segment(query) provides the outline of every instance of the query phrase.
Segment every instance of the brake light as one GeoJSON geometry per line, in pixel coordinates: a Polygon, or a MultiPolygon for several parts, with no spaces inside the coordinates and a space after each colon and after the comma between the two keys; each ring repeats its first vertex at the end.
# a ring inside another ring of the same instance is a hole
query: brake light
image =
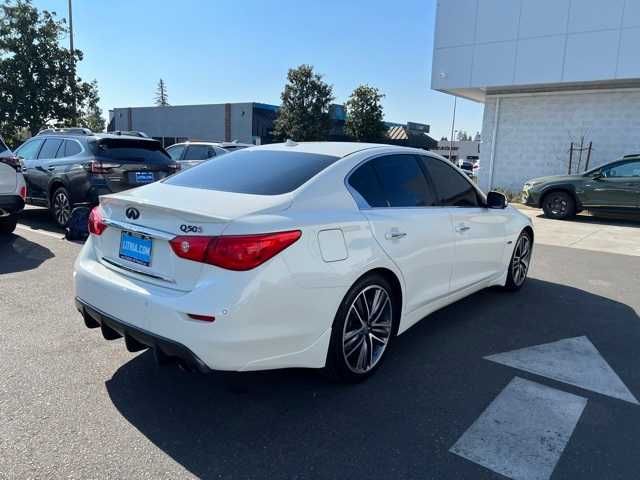
{"type": "Polygon", "coordinates": [[[105,164],[101,162],[96,161],[92,161],[87,164],[86,168],[90,173],[95,174],[106,174],[110,172],[116,165],[109,164],[105,164]]]}
{"type": "Polygon", "coordinates": [[[99,236],[106,230],[107,226],[103,219],[102,212],[99,206],[92,208],[89,216],[88,223],[88,229],[90,233],[94,235],[99,236]]]}
{"type": "Polygon", "coordinates": [[[20,189],[20,190],[19,194],[22,199],[25,200],[27,196],[27,190],[26,186],[22,186],[20,189]]]}
{"type": "Polygon", "coordinates": [[[177,236],[169,242],[176,256],[194,261],[209,264],[230,270],[243,271],[255,268],[273,257],[297,241],[301,236],[301,230],[252,235],[224,236],[213,237],[197,236],[177,236]]]}

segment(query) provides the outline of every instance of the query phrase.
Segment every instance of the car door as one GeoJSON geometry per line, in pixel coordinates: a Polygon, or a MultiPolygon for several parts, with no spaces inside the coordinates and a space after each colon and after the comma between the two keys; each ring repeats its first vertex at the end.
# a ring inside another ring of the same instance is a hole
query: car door
{"type": "Polygon", "coordinates": [[[363,212],[369,221],[375,238],[381,247],[397,266],[403,277],[405,285],[405,312],[410,313],[448,294],[454,256],[454,237],[450,213],[445,209],[434,207],[436,196],[421,168],[415,155],[397,154],[376,157],[359,166],[349,177],[349,186],[359,200],[363,212]]]}
{"type": "Polygon", "coordinates": [[[32,181],[40,195],[41,198],[48,199],[49,192],[48,189],[51,179],[55,172],[57,159],[56,158],[58,151],[63,143],[63,139],[50,137],[46,139],[38,154],[38,162],[34,170],[32,181]]]}
{"type": "Polygon", "coordinates": [[[46,193],[42,191],[37,182],[37,178],[41,172],[38,168],[41,162],[38,158],[38,154],[45,140],[41,138],[33,138],[20,146],[15,153],[23,162],[25,170],[24,175],[27,186],[28,197],[31,199],[42,199],[46,198],[46,193]]]}
{"type": "Polygon", "coordinates": [[[506,240],[506,224],[508,220],[508,213],[504,210],[486,209],[483,197],[466,176],[447,162],[434,157],[422,156],[421,160],[437,191],[439,204],[450,213],[455,234],[455,263],[451,280],[451,293],[480,283],[503,272],[504,266],[502,261],[506,240]]]}
{"type": "Polygon", "coordinates": [[[591,179],[585,185],[584,206],[592,208],[620,208],[624,209],[633,208],[637,208],[640,204],[640,160],[632,160],[628,161],[618,162],[604,167],[591,179]]]}

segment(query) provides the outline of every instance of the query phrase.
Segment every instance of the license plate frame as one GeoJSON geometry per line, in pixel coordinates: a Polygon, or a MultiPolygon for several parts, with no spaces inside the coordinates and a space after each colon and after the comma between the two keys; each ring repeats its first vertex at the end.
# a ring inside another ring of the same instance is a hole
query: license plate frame
{"type": "Polygon", "coordinates": [[[153,249],[153,240],[150,236],[128,231],[122,231],[120,241],[119,250],[118,254],[120,258],[139,265],[150,267],[151,265],[153,249]]]}

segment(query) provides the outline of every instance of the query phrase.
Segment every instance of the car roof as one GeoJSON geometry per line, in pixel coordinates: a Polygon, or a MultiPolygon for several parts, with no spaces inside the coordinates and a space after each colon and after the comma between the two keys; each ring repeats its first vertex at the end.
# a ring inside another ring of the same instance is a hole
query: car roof
{"type": "Polygon", "coordinates": [[[282,151],[296,151],[302,153],[307,153],[333,156],[341,158],[359,151],[376,148],[389,148],[395,146],[387,144],[362,143],[358,142],[296,142],[288,141],[284,143],[271,144],[255,147],[253,149],[273,150],[282,151]]]}

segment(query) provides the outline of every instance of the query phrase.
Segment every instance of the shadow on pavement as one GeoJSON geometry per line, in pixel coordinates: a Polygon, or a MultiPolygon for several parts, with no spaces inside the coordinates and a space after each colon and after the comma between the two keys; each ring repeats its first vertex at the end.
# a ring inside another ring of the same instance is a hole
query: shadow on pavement
{"type": "Polygon", "coordinates": [[[5,236],[0,236],[0,274],[19,272],[31,270],[37,268],[45,261],[55,256],[48,248],[16,235],[12,234],[5,236]]]}
{"type": "Polygon", "coordinates": [[[57,225],[53,219],[48,209],[37,207],[28,207],[20,213],[18,219],[19,223],[35,230],[42,230],[50,232],[64,234],[65,230],[57,225]]]}
{"type": "MultiPolygon", "coordinates": [[[[560,222],[569,222],[595,225],[616,226],[640,228],[640,213],[636,215],[629,215],[625,216],[600,213],[594,215],[583,212],[568,220],[553,220],[560,222]]],[[[542,212],[536,217],[549,220],[542,212]]]]}
{"type": "MultiPolygon", "coordinates": [[[[630,358],[640,342],[640,320],[633,309],[624,304],[574,288],[531,278],[522,290],[514,295],[495,290],[486,290],[433,314],[396,340],[379,372],[364,383],[349,386],[332,384],[313,371],[293,370],[204,376],[184,373],[173,367],[157,368],[149,351],[124,364],[105,385],[120,414],[165,453],[199,478],[501,478],[448,452],[450,447],[515,375],[528,375],[481,359],[486,355],[586,334],[630,389],[640,394],[640,372],[630,358]],[[244,394],[228,386],[230,377],[244,386],[244,394]]],[[[590,437],[583,435],[571,441],[587,456],[577,459],[598,478],[606,478],[613,461],[628,461],[636,453],[607,440],[613,451],[601,467],[590,464],[590,437]]],[[[635,429],[627,414],[616,430],[635,429]]],[[[614,415],[606,410],[609,422],[614,415]]]]}

